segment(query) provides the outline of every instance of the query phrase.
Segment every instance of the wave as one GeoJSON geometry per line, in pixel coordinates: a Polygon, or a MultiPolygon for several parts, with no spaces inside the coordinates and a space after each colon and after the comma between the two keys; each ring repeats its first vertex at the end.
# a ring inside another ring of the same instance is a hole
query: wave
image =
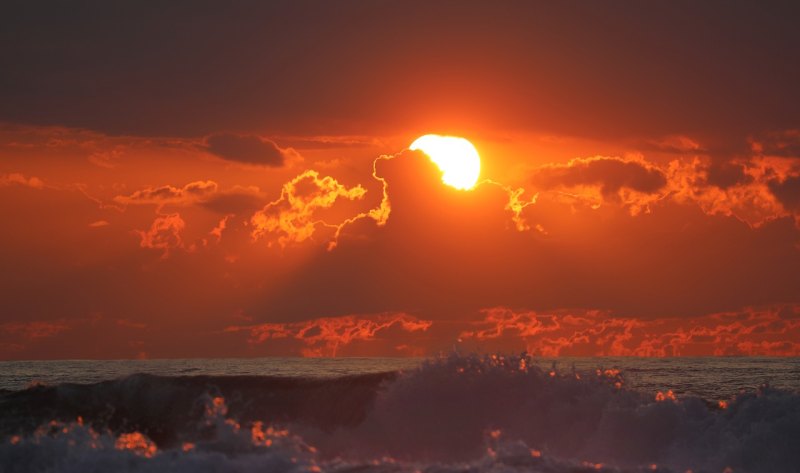
{"type": "Polygon", "coordinates": [[[68,422],[80,417],[89,425],[114,431],[140,431],[159,444],[170,447],[176,445],[182,437],[191,436],[203,419],[208,399],[218,397],[226,399],[231,416],[243,422],[301,423],[327,431],[340,427],[356,425],[362,421],[381,384],[395,378],[398,373],[381,373],[339,377],[332,379],[255,376],[162,376],[138,374],[114,380],[90,384],[62,384],[54,386],[37,385],[25,390],[0,394],[0,435],[28,435],[41,425],[53,421],[68,422]]]}
{"type": "Polygon", "coordinates": [[[567,472],[593,471],[796,472],[800,467],[800,394],[767,386],[719,403],[691,397],[677,398],[671,393],[644,393],[626,388],[623,374],[613,370],[557,372],[532,366],[526,356],[454,356],[428,361],[416,370],[325,379],[254,377],[164,377],[140,375],[89,385],[40,386],[0,395],[0,466],[10,472],[125,471],[532,471],[567,472]]]}

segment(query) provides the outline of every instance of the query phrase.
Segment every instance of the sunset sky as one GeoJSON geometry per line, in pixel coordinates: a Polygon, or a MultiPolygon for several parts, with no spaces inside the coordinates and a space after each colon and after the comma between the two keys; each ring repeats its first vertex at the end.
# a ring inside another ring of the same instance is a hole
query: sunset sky
{"type": "Polygon", "coordinates": [[[0,18],[0,359],[297,356],[423,356],[449,351],[522,351],[551,356],[800,355],[800,34],[794,2],[500,2],[356,1],[188,2],[10,2],[0,18]],[[431,133],[467,138],[481,155],[481,175],[473,190],[459,190],[443,183],[441,170],[422,152],[407,149],[416,138],[431,133]]]}

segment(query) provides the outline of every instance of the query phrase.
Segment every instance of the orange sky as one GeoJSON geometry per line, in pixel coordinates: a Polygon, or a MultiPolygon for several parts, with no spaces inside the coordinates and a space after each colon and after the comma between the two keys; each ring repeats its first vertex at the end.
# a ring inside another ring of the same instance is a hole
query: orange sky
{"type": "Polygon", "coordinates": [[[631,2],[586,5],[511,3],[492,8],[482,3],[277,3],[249,9],[187,1],[164,11],[146,6],[41,11],[23,5],[0,23],[15,45],[0,49],[0,61],[13,66],[0,82],[0,240],[0,359],[259,356],[427,355],[449,350],[526,350],[543,355],[800,355],[800,113],[797,109],[800,67],[794,58],[800,35],[779,6],[655,2],[650,10],[631,2]],[[482,155],[482,183],[469,192],[442,185],[440,170],[422,153],[405,150],[415,138],[430,132],[468,137],[482,155]]]}

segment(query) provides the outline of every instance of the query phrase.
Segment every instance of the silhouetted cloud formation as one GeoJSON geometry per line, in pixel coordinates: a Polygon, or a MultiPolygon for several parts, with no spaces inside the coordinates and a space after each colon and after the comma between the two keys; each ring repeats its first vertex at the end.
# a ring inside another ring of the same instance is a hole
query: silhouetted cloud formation
{"type": "Polygon", "coordinates": [[[800,175],[785,178],[783,181],[775,180],[769,182],[769,189],[778,199],[787,210],[790,211],[800,212],[800,175]]]}
{"type": "Polygon", "coordinates": [[[664,187],[667,183],[667,179],[663,172],[643,161],[628,160],[612,157],[595,157],[583,159],[579,158],[572,160],[565,165],[551,165],[543,167],[535,173],[532,180],[534,185],[547,189],[556,187],[593,186],[599,187],[602,194],[607,200],[618,200],[620,190],[625,188],[644,193],[655,193],[664,187]]]}
{"type": "Polygon", "coordinates": [[[753,181],[753,176],[747,174],[745,167],[742,163],[722,162],[715,160],[707,167],[706,183],[720,188],[724,190],[737,185],[747,184],[753,181]]]}
{"type": "Polygon", "coordinates": [[[137,204],[144,205],[151,204],[160,205],[169,204],[186,205],[206,199],[211,195],[217,192],[219,186],[216,182],[208,180],[191,182],[180,188],[177,188],[170,185],[165,185],[158,187],[150,187],[136,191],[128,195],[120,195],[115,197],[113,201],[123,204],[137,204]]]}
{"type": "Polygon", "coordinates": [[[274,167],[278,167],[284,165],[284,155],[281,149],[271,141],[265,140],[257,136],[224,133],[213,135],[207,138],[207,150],[219,157],[230,161],[274,167]]]}

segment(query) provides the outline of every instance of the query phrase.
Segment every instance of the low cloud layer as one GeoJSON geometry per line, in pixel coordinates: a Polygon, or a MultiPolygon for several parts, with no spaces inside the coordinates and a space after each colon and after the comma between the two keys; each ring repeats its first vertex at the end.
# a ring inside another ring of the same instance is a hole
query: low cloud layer
{"type": "Polygon", "coordinates": [[[460,333],[459,337],[464,343],[502,350],[510,347],[523,348],[530,354],[544,356],[756,356],[800,356],[800,306],[788,305],[763,308],[748,308],[738,311],[710,314],[692,318],[672,317],[654,319],[620,318],[603,311],[576,311],[562,310],[550,312],[516,311],[501,307],[483,310],[484,319],[473,323],[473,327],[460,333]]]}
{"type": "Polygon", "coordinates": [[[425,332],[431,325],[432,321],[422,320],[407,314],[400,313],[396,314],[382,314],[370,316],[344,316],[309,320],[304,322],[288,323],[270,323],[247,326],[229,326],[224,331],[228,333],[244,332],[248,334],[248,342],[252,344],[273,343],[277,340],[295,341],[289,349],[304,356],[318,357],[323,356],[336,356],[347,352],[348,346],[355,343],[375,343],[393,329],[406,334],[399,337],[395,336],[390,338],[390,342],[396,345],[387,348],[393,349],[399,354],[408,354],[409,346],[404,343],[413,343],[415,332],[425,332]]]}

